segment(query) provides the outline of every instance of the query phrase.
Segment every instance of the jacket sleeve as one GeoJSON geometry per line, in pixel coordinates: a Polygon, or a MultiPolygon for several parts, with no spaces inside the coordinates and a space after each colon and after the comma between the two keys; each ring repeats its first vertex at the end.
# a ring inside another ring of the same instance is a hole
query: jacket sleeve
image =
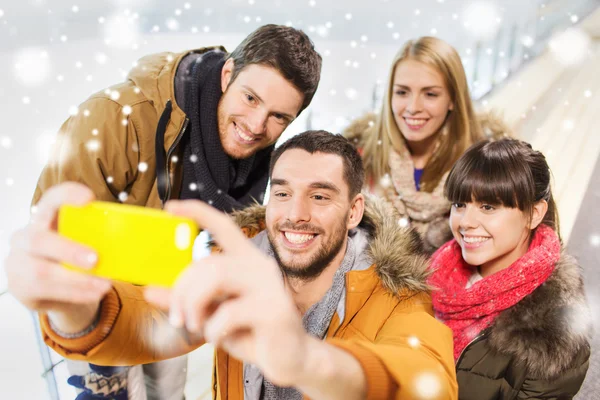
{"type": "Polygon", "coordinates": [[[453,343],[451,330],[433,317],[425,308],[419,309],[412,306],[403,310],[396,309],[379,332],[375,341],[333,339],[328,342],[351,353],[361,364],[366,375],[369,399],[389,399],[404,400],[424,398],[431,399],[450,400],[459,398],[453,355],[453,343]]]}
{"type": "Polygon", "coordinates": [[[39,178],[32,202],[35,205],[47,189],[66,180],[82,183],[91,188],[98,200],[109,201],[116,201],[120,193],[126,190],[135,179],[139,162],[139,146],[134,124],[129,116],[123,113],[123,107],[110,99],[97,96],[89,99],[79,106],[78,113],[65,121],[58,134],[48,162],[39,178]]]}
{"type": "Polygon", "coordinates": [[[549,380],[541,379],[527,378],[522,385],[518,394],[518,399],[533,399],[553,400],[572,399],[577,393],[583,384],[589,365],[589,348],[582,352],[574,366],[562,373],[557,377],[549,380]]]}
{"type": "Polygon", "coordinates": [[[40,315],[43,339],[48,346],[66,358],[85,361],[104,366],[123,366],[149,363],[175,357],[190,352],[203,344],[200,339],[191,337],[184,329],[177,329],[171,326],[165,313],[146,302],[143,297],[142,287],[125,283],[115,282],[112,290],[102,302],[98,324],[95,329],[83,337],[71,339],[63,338],[52,330],[46,314],[40,315]]]}

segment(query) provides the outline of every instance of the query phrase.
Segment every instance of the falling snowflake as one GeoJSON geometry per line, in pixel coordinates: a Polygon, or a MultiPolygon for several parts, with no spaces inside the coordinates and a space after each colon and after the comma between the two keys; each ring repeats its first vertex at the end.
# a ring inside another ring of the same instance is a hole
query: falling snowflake
{"type": "Polygon", "coordinates": [[[190,157],[190,161],[193,163],[197,162],[198,160],[198,156],[196,154],[192,154],[190,157]]]}
{"type": "Polygon", "coordinates": [[[391,186],[391,179],[389,174],[386,174],[382,176],[379,182],[379,184],[382,188],[386,188],[391,186]]]}
{"type": "Polygon", "coordinates": [[[401,228],[405,228],[409,226],[409,219],[406,217],[402,217],[398,220],[398,224],[401,228]]]}
{"type": "MultiPolygon", "coordinates": [[[[568,130],[573,130],[575,126],[575,124],[573,120],[567,120],[563,121],[563,129],[568,130]]],[[[564,104],[567,105],[569,104],[564,104]]]]}
{"type": "Polygon", "coordinates": [[[101,52],[99,52],[95,54],[95,59],[97,63],[102,64],[106,64],[108,58],[106,54],[101,52]]]}
{"type": "Polygon", "coordinates": [[[465,9],[463,15],[465,28],[478,39],[484,40],[491,39],[495,36],[500,26],[498,22],[499,9],[495,3],[487,1],[476,1],[469,4],[465,9]]]}
{"type": "Polygon", "coordinates": [[[176,163],[178,162],[178,157],[175,155],[171,157],[171,162],[176,163]]]}
{"type": "Polygon", "coordinates": [[[52,67],[47,51],[40,48],[26,48],[17,52],[14,61],[14,71],[16,79],[22,84],[26,86],[37,86],[43,83],[50,74],[52,67]]]}
{"type": "Polygon", "coordinates": [[[441,394],[442,386],[440,379],[438,375],[432,372],[423,372],[415,378],[413,391],[416,395],[415,397],[423,400],[439,398],[441,394]]]}
{"type": "Polygon", "coordinates": [[[77,106],[71,106],[69,109],[69,115],[74,116],[76,116],[79,112],[79,110],[77,106]]]}
{"type": "Polygon", "coordinates": [[[174,31],[180,30],[179,29],[180,25],[178,20],[174,18],[169,18],[165,23],[165,24],[169,30],[174,31]]]}
{"type": "Polygon", "coordinates": [[[7,178],[5,181],[5,184],[8,186],[13,186],[14,182],[15,181],[11,178],[7,178]]]}
{"type": "Polygon", "coordinates": [[[119,193],[118,198],[121,202],[125,202],[127,200],[128,196],[128,195],[125,191],[119,193]]]}
{"type": "Polygon", "coordinates": [[[112,184],[114,182],[114,178],[112,176],[108,176],[106,179],[107,183],[112,184]]]}
{"type": "Polygon", "coordinates": [[[408,338],[408,343],[411,347],[415,348],[420,346],[420,341],[417,337],[413,336],[412,336],[408,338]]]}
{"type": "Polygon", "coordinates": [[[189,189],[192,191],[196,191],[198,186],[197,185],[197,184],[192,182],[192,183],[189,184],[189,189]]]}
{"type": "Polygon", "coordinates": [[[583,30],[576,28],[570,28],[565,31],[553,36],[549,42],[550,51],[554,58],[562,64],[567,66],[580,64],[587,57],[591,42],[590,38],[583,30]]]}
{"type": "Polygon", "coordinates": [[[142,172],[146,172],[148,168],[148,164],[145,162],[140,162],[138,166],[138,170],[142,172]]]}
{"type": "Polygon", "coordinates": [[[100,146],[100,142],[98,140],[94,139],[90,140],[85,144],[87,150],[91,151],[95,151],[99,150],[100,146]]]}
{"type": "Polygon", "coordinates": [[[6,149],[8,149],[12,147],[12,140],[11,138],[7,136],[4,136],[0,138],[0,145],[6,149]]]}
{"type": "Polygon", "coordinates": [[[596,234],[592,234],[594,235],[591,235],[589,241],[590,241],[590,245],[594,247],[599,247],[600,245],[600,235],[596,234]]]}
{"type": "Polygon", "coordinates": [[[584,96],[587,98],[591,97],[592,95],[592,94],[591,90],[585,90],[584,92],[584,96]]]}

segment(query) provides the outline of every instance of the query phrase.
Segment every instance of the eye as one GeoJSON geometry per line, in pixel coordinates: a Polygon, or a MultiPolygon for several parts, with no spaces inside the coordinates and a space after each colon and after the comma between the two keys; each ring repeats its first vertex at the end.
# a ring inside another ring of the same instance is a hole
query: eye
{"type": "Polygon", "coordinates": [[[459,208],[463,208],[465,207],[465,203],[461,203],[457,202],[452,204],[453,207],[458,209],[459,208]]]}
{"type": "Polygon", "coordinates": [[[288,194],[284,192],[278,192],[273,195],[276,197],[282,197],[280,198],[288,197],[288,194]]]}
{"type": "Polygon", "coordinates": [[[396,91],[395,90],[395,94],[402,96],[406,95],[408,91],[400,89],[396,91]]]}
{"type": "Polygon", "coordinates": [[[428,95],[426,96],[430,97],[435,98],[439,96],[439,94],[430,92],[426,94],[428,95]]]}
{"type": "Polygon", "coordinates": [[[252,103],[254,103],[256,100],[254,96],[248,93],[245,93],[244,95],[247,101],[247,102],[252,103]]]}
{"type": "Polygon", "coordinates": [[[496,208],[491,205],[487,204],[484,204],[480,207],[486,211],[492,211],[496,208]]]}
{"type": "Polygon", "coordinates": [[[328,200],[328,198],[322,195],[313,195],[313,198],[316,200],[322,201],[324,200],[328,200]]]}
{"type": "Polygon", "coordinates": [[[272,114],[275,119],[276,119],[278,123],[283,124],[289,123],[286,117],[282,114],[278,113],[276,113],[272,114]]]}

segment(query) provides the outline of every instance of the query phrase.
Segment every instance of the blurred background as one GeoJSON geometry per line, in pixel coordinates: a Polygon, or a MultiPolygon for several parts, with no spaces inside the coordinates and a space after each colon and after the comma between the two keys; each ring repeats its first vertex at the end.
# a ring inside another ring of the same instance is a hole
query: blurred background
{"type": "MultiPolygon", "coordinates": [[[[266,23],[287,24],[304,30],[313,40],[324,61],[320,87],[311,105],[286,131],[280,141],[311,127],[339,132],[354,118],[378,108],[392,58],[406,40],[426,35],[437,36],[452,44],[460,52],[473,96],[481,110],[496,109],[520,135],[546,154],[554,174],[554,190],[559,206],[563,239],[584,268],[588,295],[597,331],[600,327],[600,272],[596,267],[600,262],[600,165],[600,133],[595,125],[600,108],[600,0],[422,0],[418,2],[391,0],[197,0],[183,1],[133,0],[81,1],[75,0],[0,0],[0,260],[6,256],[11,233],[27,223],[34,187],[60,125],[69,115],[79,112],[77,106],[92,93],[123,80],[135,61],[144,55],[162,51],[178,51],[210,45],[224,45],[230,52],[249,32],[266,23]]],[[[6,278],[0,261],[0,399],[75,399],[75,391],[66,384],[67,373],[62,360],[39,342],[33,316],[6,293],[6,278]]],[[[202,348],[191,355],[188,371],[187,399],[210,399],[211,348],[202,348]]],[[[600,399],[600,344],[596,337],[589,374],[578,399],[600,399]]]]}

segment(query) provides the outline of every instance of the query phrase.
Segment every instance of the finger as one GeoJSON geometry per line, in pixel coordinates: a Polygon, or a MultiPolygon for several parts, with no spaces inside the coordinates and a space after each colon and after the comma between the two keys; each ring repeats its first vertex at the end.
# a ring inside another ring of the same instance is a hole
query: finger
{"type": "Polygon", "coordinates": [[[70,270],[57,263],[47,262],[46,269],[49,271],[42,273],[47,275],[47,279],[40,283],[39,296],[47,300],[64,302],[76,304],[88,304],[102,299],[112,287],[112,283],[108,280],[93,276],[80,272],[70,270]]]}
{"type": "Polygon", "coordinates": [[[220,304],[215,311],[204,323],[204,336],[207,341],[218,347],[226,338],[235,339],[235,332],[252,330],[253,326],[253,317],[255,313],[261,311],[256,309],[248,298],[237,298],[225,301],[220,304]]]}
{"type": "Polygon", "coordinates": [[[165,210],[175,215],[191,218],[202,228],[207,230],[211,233],[215,240],[226,253],[235,254],[244,254],[249,255],[249,252],[258,251],[244,235],[241,230],[228,215],[220,211],[205,203],[195,200],[188,200],[184,201],[169,201],[166,206],[165,210]]]}
{"type": "Polygon", "coordinates": [[[81,184],[73,182],[67,182],[51,187],[42,197],[36,207],[35,212],[32,216],[31,222],[47,229],[56,229],[56,219],[59,208],[64,204],[83,205],[95,199],[93,192],[87,187],[81,184]]]}
{"type": "Polygon", "coordinates": [[[98,260],[97,252],[90,248],[63,237],[52,231],[40,227],[30,226],[14,234],[11,240],[11,247],[27,253],[34,257],[43,258],[57,262],[62,262],[86,269],[94,267],[98,260]]]}
{"type": "Polygon", "coordinates": [[[172,290],[162,287],[153,286],[149,286],[144,289],[144,297],[146,301],[154,305],[163,310],[168,310],[171,304],[172,290]]]}
{"type": "Polygon", "coordinates": [[[180,275],[173,288],[173,295],[170,310],[173,323],[184,324],[190,332],[199,332],[206,317],[212,313],[216,304],[228,298],[238,296],[248,289],[248,279],[244,279],[245,273],[234,264],[235,259],[230,256],[220,254],[210,256],[193,264],[180,275]]]}
{"type": "Polygon", "coordinates": [[[109,281],[81,273],[68,270],[60,265],[43,259],[36,259],[24,253],[11,253],[7,259],[7,264],[21,266],[21,268],[7,268],[8,287],[10,292],[20,301],[29,308],[38,309],[40,302],[61,302],[73,304],[87,304],[101,299],[110,289],[112,285],[109,281]]]}

